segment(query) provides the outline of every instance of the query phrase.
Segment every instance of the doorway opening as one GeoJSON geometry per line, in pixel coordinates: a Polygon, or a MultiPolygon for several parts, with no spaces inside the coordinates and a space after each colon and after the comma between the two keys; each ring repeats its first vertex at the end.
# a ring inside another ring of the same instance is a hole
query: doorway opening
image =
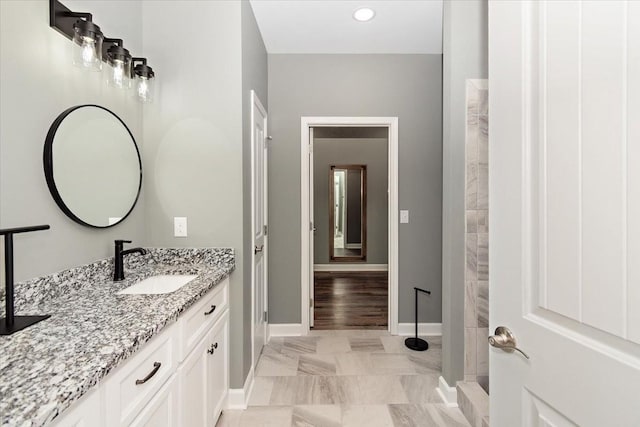
{"type": "Polygon", "coordinates": [[[397,202],[397,118],[344,118],[321,117],[302,119],[302,198],[301,214],[302,232],[302,324],[304,334],[311,329],[384,329],[397,334],[397,202]]]}
{"type": "Polygon", "coordinates": [[[316,330],[347,329],[388,329],[388,279],[387,275],[388,253],[388,171],[388,129],[381,127],[313,127],[313,164],[313,223],[314,268],[313,287],[310,291],[314,302],[312,328],[316,330]]]}

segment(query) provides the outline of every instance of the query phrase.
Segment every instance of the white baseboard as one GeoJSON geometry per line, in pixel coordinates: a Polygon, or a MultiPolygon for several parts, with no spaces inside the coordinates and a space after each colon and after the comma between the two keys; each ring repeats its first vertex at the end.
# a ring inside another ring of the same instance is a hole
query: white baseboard
{"type": "Polygon", "coordinates": [[[439,378],[439,385],[436,390],[438,394],[446,405],[446,406],[451,407],[458,407],[457,400],[457,391],[455,387],[450,387],[444,378],[441,375],[439,378]]]}
{"type": "Polygon", "coordinates": [[[252,366],[244,383],[244,387],[240,389],[229,389],[229,393],[228,393],[226,409],[247,409],[248,403],[254,383],[254,369],[252,366]]]}
{"type": "MultiPolygon", "coordinates": [[[[418,334],[422,336],[442,336],[442,323],[418,323],[418,334]]],[[[415,335],[415,323],[399,323],[398,326],[397,334],[401,336],[411,336],[415,335]]]]}
{"type": "Polygon", "coordinates": [[[283,336],[299,336],[303,335],[302,330],[302,324],[268,324],[268,338],[276,336],[276,337],[283,336]]]}
{"type": "Polygon", "coordinates": [[[355,263],[336,263],[332,264],[314,264],[314,271],[321,272],[332,272],[355,271],[388,271],[388,264],[377,264],[355,263]]]}

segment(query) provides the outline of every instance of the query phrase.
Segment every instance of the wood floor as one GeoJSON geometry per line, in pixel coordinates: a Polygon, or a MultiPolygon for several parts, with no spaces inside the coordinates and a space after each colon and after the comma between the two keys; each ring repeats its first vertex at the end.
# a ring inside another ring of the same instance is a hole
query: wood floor
{"type": "Polygon", "coordinates": [[[315,272],[314,277],[314,285],[315,291],[314,330],[367,329],[387,329],[388,313],[388,272],[315,272]]]}

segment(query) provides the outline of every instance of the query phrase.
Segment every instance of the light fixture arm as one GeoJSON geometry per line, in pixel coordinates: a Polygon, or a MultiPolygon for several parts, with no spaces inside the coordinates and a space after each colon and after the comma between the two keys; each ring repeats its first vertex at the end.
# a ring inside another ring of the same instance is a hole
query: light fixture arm
{"type": "Polygon", "coordinates": [[[121,47],[123,47],[123,41],[122,39],[114,38],[109,38],[105,37],[103,41],[103,45],[107,43],[121,47]]]}
{"type": "Polygon", "coordinates": [[[108,53],[109,55],[109,49],[113,46],[123,47],[123,40],[118,38],[111,38],[105,37],[103,40],[103,44],[102,57],[103,61],[108,62],[109,62],[108,53]]]}
{"type": "Polygon", "coordinates": [[[135,67],[137,61],[138,62],[139,62],[143,64],[143,65],[147,65],[147,59],[142,57],[133,57],[132,60],[132,66],[135,67]]]}
{"type": "Polygon", "coordinates": [[[145,78],[154,78],[155,74],[152,68],[147,65],[147,59],[140,57],[133,57],[132,60],[132,77],[135,77],[136,75],[141,76],[145,78]],[[138,66],[135,65],[138,63],[138,66]]]}
{"type": "Polygon", "coordinates": [[[74,35],[74,25],[79,19],[83,19],[89,22],[92,22],[92,14],[83,12],[73,12],[57,0],[49,0],[50,6],[50,26],[69,39],[72,40],[74,35]]]}

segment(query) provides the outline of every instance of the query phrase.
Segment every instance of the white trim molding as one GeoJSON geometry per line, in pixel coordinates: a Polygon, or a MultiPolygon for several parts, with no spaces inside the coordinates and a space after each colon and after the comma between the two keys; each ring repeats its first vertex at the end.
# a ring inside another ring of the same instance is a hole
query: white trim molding
{"type": "MultiPolygon", "coordinates": [[[[418,335],[423,336],[442,336],[442,323],[418,323],[418,335]]],[[[398,328],[397,335],[402,336],[415,336],[415,323],[399,323],[398,328]]]]}
{"type": "Polygon", "coordinates": [[[268,324],[268,338],[275,337],[295,336],[299,336],[303,335],[303,329],[302,324],[268,324]]]}
{"type": "Polygon", "coordinates": [[[398,177],[399,173],[398,158],[399,145],[398,140],[398,117],[301,117],[301,241],[301,332],[305,335],[309,333],[311,324],[309,304],[310,300],[310,289],[313,264],[310,254],[310,221],[311,217],[310,164],[311,143],[310,130],[316,127],[380,127],[388,129],[388,286],[388,323],[390,333],[394,335],[398,334],[398,296],[399,270],[398,266],[399,214],[399,192],[398,177]]]}
{"type": "Polygon", "coordinates": [[[456,387],[450,387],[444,378],[441,375],[439,378],[438,386],[436,390],[438,394],[445,404],[449,407],[458,407],[457,398],[457,391],[456,387]]]}
{"type": "Polygon", "coordinates": [[[254,369],[252,366],[244,383],[244,387],[240,389],[229,389],[227,401],[226,409],[246,409],[248,405],[249,400],[254,384],[254,369]]]}
{"type": "Polygon", "coordinates": [[[319,272],[334,272],[353,271],[357,272],[364,271],[388,271],[388,264],[376,264],[354,263],[337,263],[333,264],[314,264],[314,271],[319,272]]]}

